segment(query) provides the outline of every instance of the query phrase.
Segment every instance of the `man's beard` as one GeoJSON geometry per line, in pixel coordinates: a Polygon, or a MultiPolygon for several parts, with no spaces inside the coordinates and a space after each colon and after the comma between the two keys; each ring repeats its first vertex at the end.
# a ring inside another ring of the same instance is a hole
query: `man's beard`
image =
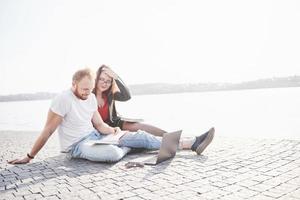
{"type": "Polygon", "coordinates": [[[76,97],[82,100],[87,100],[88,99],[88,95],[83,95],[79,93],[77,89],[75,89],[74,94],[76,97]]]}

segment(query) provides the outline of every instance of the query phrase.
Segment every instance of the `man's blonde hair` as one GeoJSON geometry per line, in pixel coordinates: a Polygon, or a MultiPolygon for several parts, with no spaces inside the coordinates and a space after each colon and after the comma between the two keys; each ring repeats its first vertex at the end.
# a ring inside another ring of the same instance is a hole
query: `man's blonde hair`
{"type": "Polygon", "coordinates": [[[86,69],[82,69],[75,72],[72,79],[73,83],[77,83],[83,79],[83,78],[87,76],[90,80],[94,80],[94,75],[93,71],[89,68],[84,68],[86,69]]]}

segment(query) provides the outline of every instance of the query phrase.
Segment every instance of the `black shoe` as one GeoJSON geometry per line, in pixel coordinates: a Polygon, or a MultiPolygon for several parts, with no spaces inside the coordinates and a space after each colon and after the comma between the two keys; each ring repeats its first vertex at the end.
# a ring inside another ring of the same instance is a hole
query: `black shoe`
{"type": "Polygon", "coordinates": [[[196,137],[196,141],[194,143],[191,148],[193,150],[191,151],[196,151],[196,152],[199,156],[206,148],[211,142],[212,141],[214,136],[215,130],[214,128],[211,128],[209,131],[201,135],[196,137]]]}

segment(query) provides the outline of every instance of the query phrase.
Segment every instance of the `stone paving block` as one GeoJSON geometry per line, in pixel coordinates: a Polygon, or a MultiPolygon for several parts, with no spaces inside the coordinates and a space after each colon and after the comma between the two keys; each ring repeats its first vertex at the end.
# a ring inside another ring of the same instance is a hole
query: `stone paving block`
{"type": "Polygon", "coordinates": [[[43,196],[40,194],[31,194],[29,195],[25,195],[24,198],[26,200],[32,200],[37,199],[35,200],[42,199],[43,199],[43,196]]]}
{"type": "Polygon", "coordinates": [[[79,191],[85,189],[85,187],[81,185],[72,185],[68,187],[69,190],[75,192],[75,191],[79,191]]]}
{"type": "Polygon", "coordinates": [[[86,188],[90,188],[95,186],[95,184],[91,183],[86,183],[81,185],[86,188]]]}
{"type": "MultiPolygon", "coordinates": [[[[130,191],[134,188],[131,187],[126,185],[127,186],[123,186],[118,188],[119,192],[130,191]]],[[[148,185],[147,188],[148,190],[148,185]]]]}
{"type": "Polygon", "coordinates": [[[300,190],[298,187],[298,189],[288,194],[290,197],[295,198],[299,198],[300,196],[300,190]]]}
{"type": "Polygon", "coordinates": [[[69,193],[70,191],[68,188],[64,187],[62,188],[58,188],[57,190],[59,194],[69,193]]]}
{"type": "Polygon", "coordinates": [[[28,190],[20,190],[13,192],[13,195],[17,197],[22,196],[29,195],[33,194],[28,190]]]}
{"type": "Polygon", "coordinates": [[[243,190],[244,188],[245,190],[245,187],[238,185],[229,185],[227,186],[222,188],[222,190],[224,190],[232,193],[243,190]]]}
{"type": "Polygon", "coordinates": [[[272,178],[272,177],[262,174],[258,174],[260,175],[257,175],[253,177],[251,177],[252,182],[253,181],[260,182],[266,181],[272,178]]]}
{"type": "MultiPolygon", "coordinates": [[[[117,194],[117,195],[119,199],[122,199],[132,197],[137,195],[138,194],[131,192],[133,191],[126,191],[122,192],[117,194]]],[[[144,194],[145,196],[149,194],[144,194]]]]}
{"type": "Polygon", "coordinates": [[[265,181],[263,181],[263,184],[266,185],[270,185],[274,187],[286,182],[286,180],[280,180],[280,178],[276,177],[269,179],[265,181]]]}
{"type": "Polygon", "coordinates": [[[56,185],[46,185],[42,184],[45,186],[41,187],[42,192],[43,191],[56,190],[57,189],[56,185]]]}
{"type": "Polygon", "coordinates": [[[257,194],[259,195],[256,195],[250,198],[252,200],[252,199],[255,200],[273,200],[274,198],[266,196],[262,194],[257,194]]]}
{"type": "Polygon", "coordinates": [[[1,193],[0,198],[0,200],[14,199],[17,198],[11,193],[1,193]]]}
{"type": "Polygon", "coordinates": [[[59,200],[58,196],[46,196],[48,197],[44,197],[43,199],[48,200],[59,200]]]}
{"type": "Polygon", "coordinates": [[[242,198],[236,195],[231,193],[232,194],[229,194],[225,196],[220,197],[219,199],[224,200],[239,200],[242,198]]]}
{"type": "Polygon", "coordinates": [[[284,195],[284,194],[276,190],[272,189],[267,191],[266,191],[262,193],[263,195],[269,197],[277,199],[284,195]]]}
{"type": "MultiPolygon", "coordinates": [[[[210,199],[217,199],[222,197],[222,195],[214,192],[213,191],[209,191],[211,192],[208,192],[204,194],[199,195],[198,193],[199,196],[201,200],[201,198],[210,199]]],[[[182,197],[185,198],[185,195],[182,197]]]]}
{"type": "Polygon", "coordinates": [[[216,187],[221,188],[228,186],[229,184],[225,182],[221,181],[215,181],[217,182],[213,182],[210,184],[216,187]]]}
{"type": "Polygon", "coordinates": [[[134,189],[130,191],[133,193],[135,193],[139,195],[143,195],[149,193],[151,193],[151,191],[144,188],[140,188],[138,189],[134,189]]]}
{"type": "Polygon", "coordinates": [[[263,192],[268,190],[274,187],[273,185],[263,184],[256,184],[258,185],[251,186],[251,190],[253,190],[259,192],[263,192]]]}
{"type": "Polygon", "coordinates": [[[260,193],[249,189],[243,189],[241,190],[240,190],[234,193],[237,197],[238,196],[243,199],[247,199],[251,198],[250,199],[256,195],[257,195],[260,193]]]}
{"type": "Polygon", "coordinates": [[[294,192],[292,191],[297,191],[299,188],[299,184],[295,185],[293,185],[288,183],[284,183],[282,184],[275,188],[277,188],[281,190],[286,192],[287,193],[294,192]]]}
{"type": "Polygon", "coordinates": [[[9,185],[5,185],[5,190],[11,190],[12,191],[17,188],[17,185],[15,184],[7,184],[9,185]]]}
{"type": "Polygon", "coordinates": [[[109,196],[111,195],[102,190],[96,190],[98,191],[93,191],[94,193],[103,199],[103,197],[108,196],[109,196]]]}
{"type": "Polygon", "coordinates": [[[13,200],[24,200],[24,197],[14,197],[13,200]]]}
{"type": "Polygon", "coordinates": [[[162,189],[159,190],[155,190],[157,191],[152,192],[153,194],[161,196],[165,196],[171,193],[162,189]]]}
{"type": "MultiPolygon", "coordinates": [[[[169,188],[165,188],[165,192],[166,191],[172,194],[180,192],[180,189],[176,187],[171,187],[169,188]]],[[[194,191],[193,189],[192,191],[194,191]]],[[[147,189],[148,189],[148,188],[147,187],[147,189]]]]}
{"type": "Polygon", "coordinates": [[[300,176],[298,176],[288,181],[287,182],[287,183],[292,185],[299,186],[300,184],[300,176]]]}
{"type": "Polygon", "coordinates": [[[53,196],[59,193],[57,190],[45,190],[47,191],[43,191],[42,190],[41,195],[45,197],[53,196]]]}
{"type": "Polygon", "coordinates": [[[127,200],[140,200],[144,198],[139,197],[130,197],[128,198],[124,198],[127,200]]]}
{"type": "Polygon", "coordinates": [[[255,185],[259,184],[259,182],[257,181],[252,180],[248,179],[249,180],[244,180],[238,183],[238,185],[243,186],[249,188],[250,188],[255,185]]]}
{"type": "Polygon", "coordinates": [[[154,191],[161,189],[161,186],[157,185],[158,184],[154,184],[146,187],[148,188],[147,189],[153,192],[154,191]]]}
{"type": "Polygon", "coordinates": [[[116,194],[120,192],[117,188],[106,188],[105,191],[110,194],[112,194],[110,195],[116,194]]]}

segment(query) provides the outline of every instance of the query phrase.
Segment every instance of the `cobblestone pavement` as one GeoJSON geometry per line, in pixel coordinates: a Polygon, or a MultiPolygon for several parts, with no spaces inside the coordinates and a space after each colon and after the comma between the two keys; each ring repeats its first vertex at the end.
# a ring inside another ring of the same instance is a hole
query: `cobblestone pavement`
{"type": "Polygon", "coordinates": [[[24,155],[29,151],[38,133],[30,132],[15,132],[1,131],[0,136],[1,140],[0,189],[0,199],[91,199],[182,199],[186,198],[191,199],[278,199],[291,200],[300,199],[300,141],[294,140],[226,138],[216,136],[213,142],[201,157],[190,151],[179,151],[174,159],[167,161],[156,166],[146,166],[142,168],[135,168],[127,169],[123,166],[126,162],[145,154],[130,154],[118,163],[112,164],[96,163],[78,159],[68,160],[64,154],[59,153],[57,137],[52,137],[33,162],[26,165],[10,165],[5,161],[13,158],[24,155]]]}

